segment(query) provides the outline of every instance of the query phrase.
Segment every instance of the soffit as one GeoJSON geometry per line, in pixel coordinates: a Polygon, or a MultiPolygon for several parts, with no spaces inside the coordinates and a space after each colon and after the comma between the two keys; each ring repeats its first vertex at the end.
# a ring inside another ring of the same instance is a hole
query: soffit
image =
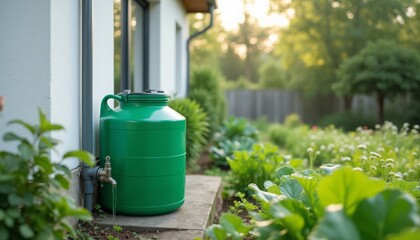
{"type": "Polygon", "coordinates": [[[197,13],[204,12],[202,13],[209,12],[210,12],[210,10],[209,6],[211,5],[216,6],[216,0],[182,0],[183,3],[187,11],[187,13],[197,13]]]}

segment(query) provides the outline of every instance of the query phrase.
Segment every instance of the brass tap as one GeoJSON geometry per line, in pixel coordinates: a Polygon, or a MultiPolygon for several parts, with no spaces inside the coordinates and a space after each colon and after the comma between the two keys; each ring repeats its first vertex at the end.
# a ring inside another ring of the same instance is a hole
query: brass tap
{"type": "Polygon", "coordinates": [[[112,185],[116,185],[117,184],[115,180],[111,177],[111,166],[110,159],[112,159],[108,156],[106,156],[105,159],[105,163],[104,168],[101,168],[99,169],[97,174],[99,181],[104,182],[108,182],[112,184],[112,185]]]}

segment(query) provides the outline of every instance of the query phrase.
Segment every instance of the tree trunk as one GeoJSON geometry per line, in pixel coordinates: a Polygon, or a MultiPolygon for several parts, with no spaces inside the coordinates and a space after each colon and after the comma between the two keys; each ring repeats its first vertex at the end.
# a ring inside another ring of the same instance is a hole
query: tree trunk
{"type": "Polygon", "coordinates": [[[385,94],[378,92],[377,93],[377,99],[378,115],[378,122],[379,124],[383,124],[384,122],[384,106],[385,94]]]}

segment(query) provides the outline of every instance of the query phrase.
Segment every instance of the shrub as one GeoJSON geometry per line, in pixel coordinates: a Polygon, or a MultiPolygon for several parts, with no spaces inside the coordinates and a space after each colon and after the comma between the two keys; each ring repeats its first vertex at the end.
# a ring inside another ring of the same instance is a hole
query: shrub
{"type": "Polygon", "coordinates": [[[287,81],[285,75],[285,71],[282,69],[280,61],[269,60],[264,62],[258,70],[260,80],[262,87],[271,89],[273,88],[277,88],[281,89],[286,88],[287,84],[287,81]]]}
{"type": "Polygon", "coordinates": [[[190,86],[191,92],[193,92],[200,89],[206,92],[209,99],[215,110],[215,120],[216,118],[215,126],[215,130],[222,123],[225,117],[226,109],[226,103],[224,95],[220,85],[220,78],[215,71],[209,68],[203,68],[201,69],[197,69],[193,71],[190,86]]]}
{"type": "Polygon", "coordinates": [[[299,115],[295,113],[293,113],[288,115],[287,115],[284,121],[284,124],[286,127],[293,128],[297,127],[302,125],[303,123],[299,115]]]}
{"type": "Polygon", "coordinates": [[[219,114],[217,111],[216,107],[212,101],[212,97],[206,90],[202,89],[196,89],[191,91],[188,98],[198,103],[205,112],[206,112],[209,125],[209,133],[207,137],[210,139],[216,131],[220,124],[219,125],[220,119],[219,114]]]}
{"type": "Polygon", "coordinates": [[[289,135],[292,131],[288,128],[285,126],[281,124],[274,124],[270,126],[268,130],[269,134],[270,141],[276,144],[276,145],[280,147],[284,147],[288,138],[289,135]]]}
{"type": "Polygon", "coordinates": [[[186,119],[186,157],[187,163],[189,167],[193,167],[196,165],[196,161],[203,148],[207,143],[206,139],[209,132],[208,128],[207,115],[202,109],[199,104],[189,99],[175,99],[170,101],[168,105],[173,109],[183,115],[186,119]]]}
{"type": "Polygon", "coordinates": [[[14,120],[9,123],[23,126],[33,137],[28,138],[9,132],[4,135],[3,140],[17,142],[18,153],[2,151],[0,153],[0,239],[64,239],[66,233],[75,234],[73,227],[66,220],[67,216],[83,220],[91,220],[91,214],[85,209],[76,207],[74,201],[65,195],[63,191],[69,189],[71,173],[67,166],[63,164],[64,159],[76,157],[93,166],[93,158],[89,153],[82,151],[73,151],[65,153],[60,162],[51,162],[50,155],[55,148],[59,141],[50,137],[50,132],[64,129],[60,125],[52,124],[47,120],[44,114],[40,110],[39,115],[39,125],[32,125],[20,120],[14,120]]]}
{"type": "Polygon", "coordinates": [[[214,138],[213,145],[210,149],[210,155],[216,165],[223,167],[228,167],[226,160],[228,157],[232,157],[235,151],[251,150],[253,144],[257,143],[258,137],[258,130],[245,119],[241,118],[236,118],[232,117],[226,120],[220,130],[216,133],[214,138]]]}
{"type": "Polygon", "coordinates": [[[338,112],[340,113],[335,113],[328,115],[321,119],[318,123],[319,126],[324,127],[331,125],[334,125],[335,127],[340,128],[344,131],[352,131],[356,130],[357,127],[361,126],[365,126],[369,128],[373,128],[375,124],[376,121],[371,117],[366,117],[362,115],[350,112],[338,112]]]}

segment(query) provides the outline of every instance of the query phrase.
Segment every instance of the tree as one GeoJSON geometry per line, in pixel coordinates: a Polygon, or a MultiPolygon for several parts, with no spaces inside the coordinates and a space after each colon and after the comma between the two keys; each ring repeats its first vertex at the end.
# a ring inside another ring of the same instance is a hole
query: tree
{"type": "Polygon", "coordinates": [[[227,81],[234,81],[244,74],[244,70],[243,72],[244,66],[244,62],[240,57],[234,50],[232,46],[228,45],[227,48],[226,53],[220,56],[220,65],[221,71],[225,77],[227,81]]]}
{"type": "MultiPolygon", "coordinates": [[[[315,1],[299,0],[288,1],[280,0],[271,0],[273,11],[289,16],[290,20],[289,27],[280,32],[280,37],[276,52],[282,57],[284,67],[288,74],[290,80],[295,88],[315,93],[331,92],[331,85],[337,80],[336,71],[343,61],[353,56],[366,46],[367,42],[382,39],[388,39],[401,42],[404,24],[412,21],[416,15],[410,13],[409,9],[419,5],[416,0],[369,0],[319,0],[315,1]]],[[[351,99],[347,98],[349,104],[351,99]]],[[[347,108],[351,107],[348,103],[347,108]]]]}
{"type": "Polygon", "coordinates": [[[286,84],[286,79],[284,75],[284,72],[280,65],[278,60],[270,59],[263,63],[259,69],[259,74],[261,85],[266,88],[278,88],[282,89],[287,87],[286,84]]]}
{"type": "MultiPolygon", "coordinates": [[[[214,17],[213,26],[207,31],[203,34],[192,40],[190,44],[191,58],[191,74],[194,69],[201,68],[204,66],[210,67],[219,71],[219,56],[222,55],[222,50],[220,46],[220,42],[218,38],[225,35],[224,31],[220,23],[219,19],[219,15],[215,12],[214,17]]],[[[194,34],[194,33],[199,31],[209,24],[210,20],[210,15],[208,14],[196,13],[198,14],[192,14],[189,16],[190,28],[190,34],[194,34]]]]}
{"type": "Polygon", "coordinates": [[[378,106],[378,122],[384,123],[384,102],[386,97],[391,97],[398,94],[409,93],[414,93],[420,91],[420,54],[413,49],[405,48],[397,45],[393,42],[381,40],[375,43],[370,43],[356,55],[343,63],[338,70],[339,81],[333,86],[339,93],[346,94],[350,94],[363,93],[368,94],[375,93],[378,106]]]}
{"type": "Polygon", "coordinates": [[[244,64],[243,69],[244,75],[247,80],[255,82],[258,81],[257,76],[257,71],[259,63],[260,63],[259,58],[262,52],[264,52],[264,45],[269,36],[269,29],[260,26],[257,18],[251,14],[251,7],[255,0],[243,0],[244,8],[244,19],[243,23],[239,24],[238,32],[230,32],[227,39],[231,48],[237,50],[242,48],[244,51],[243,58],[244,56],[244,64]]]}

